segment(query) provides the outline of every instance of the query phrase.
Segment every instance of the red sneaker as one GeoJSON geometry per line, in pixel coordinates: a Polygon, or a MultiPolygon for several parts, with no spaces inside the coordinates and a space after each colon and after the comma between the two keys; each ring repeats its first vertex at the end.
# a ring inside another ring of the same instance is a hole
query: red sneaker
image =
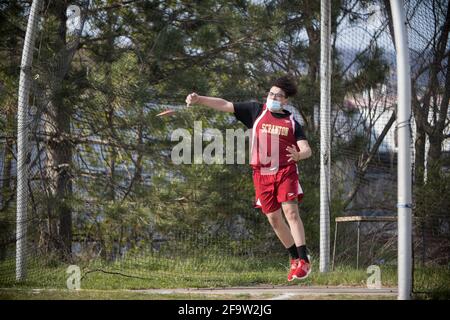
{"type": "Polygon", "coordinates": [[[307,278],[311,272],[311,264],[306,262],[306,261],[302,259],[300,260],[299,260],[297,268],[294,272],[292,276],[294,278],[302,280],[307,278]]]}
{"type": "Polygon", "coordinates": [[[294,275],[298,268],[298,267],[300,260],[301,259],[291,259],[290,262],[290,270],[288,274],[287,280],[290,281],[294,280],[295,276],[294,275]]]}

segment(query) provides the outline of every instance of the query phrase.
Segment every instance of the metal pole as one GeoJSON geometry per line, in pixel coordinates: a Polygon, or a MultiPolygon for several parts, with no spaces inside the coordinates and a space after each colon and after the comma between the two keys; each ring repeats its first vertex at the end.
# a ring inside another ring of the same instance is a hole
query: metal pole
{"type": "Polygon", "coordinates": [[[330,261],[330,167],[330,162],[331,158],[330,147],[330,121],[331,101],[330,97],[331,69],[331,7],[330,0],[321,0],[321,53],[320,76],[321,80],[320,95],[320,132],[321,136],[320,143],[320,232],[320,272],[328,272],[330,261]]]}
{"type": "Polygon", "coordinates": [[[406,21],[403,1],[395,0],[390,0],[391,7],[396,49],[398,100],[397,125],[398,137],[398,217],[398,300],[405,300],[411,299],[412,285],[412,246],[411,231],[412,227],[411,206],[412,199],[411,192],[412,177],[411,172],[411,156],[410,147],[411,139],[410,134],[411,102],[411,86],[408,39],[405,21],[406,21]]]}
{"type": "Polygon", "coordinates": [[[27,205],[28,189],[27,178],[28,170],[27,166],[28,124],[27,120],[29,97],[31,82],[31,71],[36,33],[39,15],[40,0],[33,0],[28,20],[22,56],[18,97],[18,116],[17,139],[17,189],[16,242],[16,281],[23,281],[26,277],[26,261],[27,249],[26,245],[27,227],[27,205]]]}
{"type": "Polygon", "coordinates": [[[360,221],[358,221],[357,224],[357,244],[356,261],[356,269],[359,269],[359,261],[360,245],[360,221]]]}
{"type": "Polygon", "coordinates": [[[338,222],[335,222],[335,230],[334,239],[333,252],[332,265],[331,270],[334,271],[335,261],[336,246],[337,238],[338,226],[338,222]]]}

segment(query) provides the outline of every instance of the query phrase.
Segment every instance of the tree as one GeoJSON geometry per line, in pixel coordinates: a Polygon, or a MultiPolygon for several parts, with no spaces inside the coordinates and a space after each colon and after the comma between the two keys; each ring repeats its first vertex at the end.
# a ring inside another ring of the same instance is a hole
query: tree
{"type": "Polygon", "coordinates": [[[14,196],[15,187],[12,171],[14,156],[13,152],[16,142],[16,135],[13,134],[16,129],[16,120],[15,115],[17,112],[16,100],[17,101],[16,83],[18,80],[17,66],[20,66],[21,51],[20,47],[23,42],[25,32],[20,22],[21,17],[24,13],[22,8],[16,0],[11,2],[0,3],[1,15],[5,17],[0,22],[0,29],[4,31],[0,36],[0,59],[5,62],[0,65],[0,115],[0,126],[2,145],[2,157],[0,163],[3,167],[2,171],[0,203],[0,212],[4,212],[9,208],[14,196]]]}
{"type": "MultiPolygon", "coordinates": [[[[413,65],[418,66],[412,70],[412,93],[413,99],[412,103],[417,130],[416,146],[415,175],[417,183],[422,184],[425,167],[425,157],[428,157],[429,174],[439,175],[441,165],[442,145],[444,139],[449,137],[444,134],[449,125],[448,116],[448,110],[450,98],[450,66],[449,62],[450,50],[449,43],[450,21],[450,9],[446,1],[434,1],[427,7],[423,1],[417,1],[415,10],[420,11],[425,10],[427,14],[436,17],[430,22],[434,25],[432,34],[426,34],[415,26],[419,21],[413,14],[410,20],[411,31],[428,40],[425,46],[421,46],[418,52],[412,54],[413,65]],[[425,155],[425,135],[429,138],[430,146],[429,153],[425,155]]],[[[416,15],[421,17],[420,12],[416,15]]]]}

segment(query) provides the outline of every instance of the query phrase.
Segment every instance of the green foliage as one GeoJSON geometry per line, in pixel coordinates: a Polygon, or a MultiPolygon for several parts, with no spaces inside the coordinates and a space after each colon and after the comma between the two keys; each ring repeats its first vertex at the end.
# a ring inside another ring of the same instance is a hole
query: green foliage
{"type": "MultiPolygon", "coordinates": [[[[319,135],[314,123],[314,113],[319,101],[320,4],[313,1],[137,1],[118,6],[115,1],[91,1],[81,38],[66,35],[63,2],[53,1],[43,10],[33,69],[33,102],[37,110],[31,122],[39,129],[32,135],[31,144],[42,152],[42,157],[32,158],[31,206],[33,221],[37,221],[30,236],[49,256],[49,266],[57,262],[57,256],[52,256],[50,240],[58,237],[60,203],[70,209],[74,245],[95,245],[102,259],[113,262],[126,252],[138,252],[152,248],[156,239],[166,239],[178,233],[188,235],[193,244],[196,235],[227,237],[220,245],[238,255],[243,255],[242,240],[252,244],[256,253],[271,249],[282,251],[265,217],[252,207],[254,193],[249,165],[173,165],[169,154],[176,142],[171,141],[171,132],[180,127],[192,132],[194,121],[202,121],[203,128],[214,127],[224,133],[227,128],[244,128],[232,116],[197,107],[181,109],[171,118],[155,118],[160,109],[183,106],[186,95],[193,91],[234,101],[263,100],[271,80],[277,76],[291,73],[297,80],[299,94],[291,102],[302,114],[313,157],[299,164],[300,180],[306,194],[300,209],[311,251],[317,254],[319,239],[319,135]],[[61,157],[71,153],[71,161],[64,162],[61,157]],[[61,184],[62,172],[71,178],[61,184]]],[[[19,68],[28,3],[10,1],[0,7],[7,19],[0,19],[0,45],[8,50],[0,52],[0,132],[15,133],[19,68]]],[[[358,56],[355,76],[344,79],[341,60],[334,59],[332,103],[340,104],[348,94],[358,94],[386,83],[388,67],[383,50],[376,46],[358,56]]],[[[418,199],[417,208],[422,216],[436,203],[436,211],[443,215],[448,203],[430,190],[447,192],[448,179],[439,180],[431,179],[427,188],[419,191],[428,196],[418,199]]],[[[368,136],[356,135],[349,141],[338,140],[333,145],[333,158],[345,157],[350,152],[365,152],[368,136]]],[[[337,0],[332,5],[332,27],[335,31],[343,14],[349,14],[351,22],[366,18],[337,0]]],[[[342,211],[342,181],[336,181],[331,201],[332,217],[342,211]]],[[[0,213],[9,220],[13,218],[14,208],[12,203],[0,213]]],[[[2,150],[13,150],[17,142],[13,139],[1,145],[2,150]]],[[[11,224],[1,223],[0,230],[13,233],[11,224]]],[[[96,258],[83,250],[82,261],[96,258]]],[[[258,275],[246,279],[249,283],[262,281],[258,275]]],[[[244,270],[242,266],[232,265],[236,271],[244,270]]],[[[12,192],[2,190],[3,199],[12,192]]],[[[373,1],[362,1],[362,8],[373,1]]],[[[209,246],[197,243],[204,251],[209,246]]],[[[218,266],[212,263],[210,271],[218,266]]]]}
{"type": "MultiPolygon", "coordinates": [[[[450,243],[449,220],[450,222],[450,201],[449,197],[443,196],[450,192],[450,175],[442,170],[441,164],[438,162],[429,168],[426,183],[417,186],[413,189],[414,193],[414,209],[415,223],[418,228],[418,232],[422,238],[433,239],[432,241],[438,241],[439,245],[428,244],[428,247],[434,247],[434,253],[431,257],[432,262],[443,263],[448,263],[448,247],[450,243]]],[[[426,263],[424,252],[422,252],[422,262],[426,263]]],[[[424,251],[428,248],[424,247],[424,251]]]]}
{"type": "Polygon", "coordinates": [[[357,92],[362,92],[369,89],[375,88],[379,85],[385,83],[390,69],[389,65],[386,59],[383,55],[384,51],[381,47],[375,46],[368,51],[358,56],[357,60],[358,68],[358,74],[347,84],[353,90],[357,92]]]}

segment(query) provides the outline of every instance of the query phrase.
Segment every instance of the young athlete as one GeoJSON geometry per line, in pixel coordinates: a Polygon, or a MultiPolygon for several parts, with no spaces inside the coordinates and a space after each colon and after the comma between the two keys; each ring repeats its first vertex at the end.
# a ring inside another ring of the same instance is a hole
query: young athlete
{"type": "Polygon", "coordinates": [[[255,207],[261,208],[276,234],[289,253],[291,258],[287,281],[306,278],[311,273],[311,265],[307,254],[304,227],[299,214],[298,203],[302,200],[303,192],[299,182],[297,161],[305,159],[311,156],[311,149],[300,124],[296,121],[291,113],[283,108],[288,102],[288,98],[294,96],[298,90],[290,77],[286,76],[278,79],[272,84],[265,104],[254,102],[233,103],[220,98],[201,96],[195,93],[189,94],[186,99],[187,105],[198,104],[223,112],[233,112],[237,119],[249,128],[252,128],[252,150],[251,165],[253,169],[253,179],[255,190],[255,207]],[[286,220],[283,218],[282,211],[286,220]]]}

